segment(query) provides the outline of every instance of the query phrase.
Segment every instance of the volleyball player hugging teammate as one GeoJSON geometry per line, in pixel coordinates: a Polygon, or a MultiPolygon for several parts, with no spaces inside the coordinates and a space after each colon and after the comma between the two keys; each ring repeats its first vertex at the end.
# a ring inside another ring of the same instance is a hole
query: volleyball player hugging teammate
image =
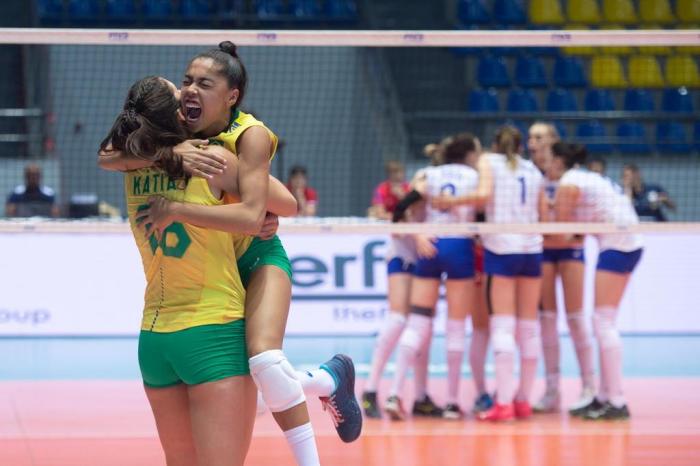
{"type": "MultiPolygon", "coordinates": [[[[587,405],[571,411],[572,415],[594,420],[598,419],[615,420],[628,418],[630,414],[622,390],[622,343],[616,324],[618,309],[631,275],[642,255],[642,242],[639,234],[596,234],[600,249],[595,276],[593,327],[598,346],[600,359],[600,386],[594,399],[587,405]]],[[[554,210],[557,221],[590,222],[603,222],[627,225],[638,223],[638,218],[629,198],[610,180],[583,168],[586,156],[585,148],[581,146],[572,146],[565,150],[555,150],[551,169],[561,175],[554,203],[554,210]]]]}
{"type": "MultiPolygon", "coordinates": [[[[537,359],[540,345],[537,312],[540,297],[542,248],[542,237],[538,234],[503,234],[484,234],[483,241],[485,251],[484,266],[487,277],[487,301],[490,313],[490,338],[494,353],[496,392],[495,404],[488,410],[478,413],[477,418],[481,420],[500,421],[529,417],[532,413],[529,401],[536,374],[537,359]],[[513,379],[516,343],[520,351],[520,381],[517,391],[513,379]]],[[[486,221],[493,223],[537,223],[541,192],[542,176],[534,164],[520,156],[521,136],[517,129],[506,125],[497,132],[492,149],[495,153],[483,154],[478,163],[479,183],[476,192],[462,196],[444,196],[434,200],[433,206],[444,208],[465,204],[485,205],[486,221]]]]}
{"type": "MultiPolygon", "coordinates": [[[[416,355],[426,351],[433,331],[433,324],[442,276],[446,278],[445,282],[447,305],[446,343],[448,368],[447,402],[442,415],[447,419],[460,419],[463,415],[458,403],[461,368],[465,344],[465,319],[474,301],[474,253],[473,240],[463,235],[434,237],[415,235],[418,257],[413,274],[410,298],[410,311],[405,328],[400,338],[397,357],[397,368],[385,409],[392,419],[401,420],[406,416],[400,397],[407,371],[416,365],[416,355]]],[[[477,157],[479,152],[478,140],[471,135],[462,134],[453,138],[444,148],[442,165],[426,168],[414,184],[414,191],[401,202],[397,212],[415,200],[426,199],[425,222],[445,224],[455,224],[475,221],[475,209],[470,206],[457,206],[441,209],[431,206],[430,200],[441,195],[462,196],[477,190],[478,176],[475,170],[468,166],[469,158],[477,157]]],[[[416,394],[419,400],[426,395],[424,391],[416,394]]]]}
{"type": "MultiPolygon", "coordinates": [[[[560,408],[560,350],[557,320],[558,310],[556,291],[557,277],[561,279],[563,291],[564,303],[569,331],[575,350],[581,374],[582,388],[580,399],[570,409],[575,410],[587,405],[592,401],[594,393],[594,375],[592,345],[590,335],[583,311],[584,265],[583,237],[579,235],[545,235],[542,270],[542,293],[539,317],[540,321],[546,382],[546,389],[543,397],[533,408],[535,412],[557,412],[560,408]]],[[[553,124],[541,122],[537,122],[529,128],[528,149],[531,159],[544,176],[543,217],[541,221],[548,222],[555,221],[554,210],[554,200],[561,173],[552,169],[553,152],[561,153],[569,149],[570,145],[558,142],[559,136],[553,124]]]]}
{"type": "MultiPolygon", "coordinates": [[[[203,139],[213,138],[224,146],[233,157],[228,157],[217,148],[199,149],[178,139],[169,139],[167,150],[150,151],[153,146],[134,147],[127,144],[114,153],[108,145],[103,145],[100,159],[102,168],[126,170],[174,164],[180,168],[189,166],[193,173],[210,177],[236,169],[236,192],[224,199],[226,205],[210,205],[176,202],[161,196],[149,198],[149,204],[137,215],[157,237],[176,224],[185,223],[204,228],[232,233],[237,262],[230,265],[240,271],[241,280],[246,287],[245,318],[246,343],[252,377],[276,420],[284,432],[298,464],[319,464],[318,455],[305,401],[304,391],[320,396],[324,406],[330,413],[341,439],[352,442],[359,436],[362,424],[361,412],[354,395],[354,366],[347,356],[338,354],[315,371],[301,373],[293,370],[281,349],[291,293],[291,266],[281,243],[275,235],[267,241],[250,235],[259,233],[264,220],[269,179],[269,164],[277,146],[277,137],[261,122],[238,109],[247,83],[247,73],[232,43],[224,42],[216,49],[199,54],[189,64],[183,83],[179,113],[189,133],[203,139]]],[[[146,104],[132,110],[142,117],[135,129],[152,127],[143,114],[146,104]]]]}

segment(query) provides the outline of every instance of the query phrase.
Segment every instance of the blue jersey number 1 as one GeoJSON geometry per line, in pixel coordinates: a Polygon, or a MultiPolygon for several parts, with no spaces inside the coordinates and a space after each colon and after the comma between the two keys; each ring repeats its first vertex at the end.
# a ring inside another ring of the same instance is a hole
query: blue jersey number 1
{"type": "Polygon", "coordinates": [[[518,179],[521,189],[521,204],[525,204],[526,202],[526,187],[525,178],[521,175],[518,179]]]}

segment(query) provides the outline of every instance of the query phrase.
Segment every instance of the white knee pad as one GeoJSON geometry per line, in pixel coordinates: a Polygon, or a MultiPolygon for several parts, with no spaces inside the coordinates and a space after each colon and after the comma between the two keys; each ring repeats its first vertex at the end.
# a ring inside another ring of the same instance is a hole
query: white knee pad
{"type": "Polygon", "coordinates": [[[494,352],[494,353],[507,352],[515,352],[515,339],[513,333],[505,331],[500,330],[492,330],[491,337],[491,342],[494,352]]]}
{"type": "Polygon", "coordinates": [[[399,343],[402,346],[408,347],[416,352],[420,350],[424,341],[429,338],[432,331],[432,318],[426,316],[415,314],[411,314],[408,319],[404,330],[400,338],[399,343]]]}
{"type": "Polygon", "coordinates": [[[556,311],[541,311],[539,316],[541,327],[541,336],[543,347],[557,346],[559,338],[557,324],[557,315],[556,311]]]}
{"type": "Polygon", "coordinates": [[[516,338],[520,351],[521,357],[524,359],[537,359],[539,355],[540,343],[539,324],[537,320],[523,319],[518,319],[516,325],[516,338]]]}
{"type": "Polygon", "coordinates": [[[448,352],[463,352],[465,348],[466,344],[465,321],[460,319],[448,319],[446,325],[446,348],[448,352]]]}
{"type": "Polygon", "coordinates": [[[619,347],[621,346],[621,341],[619,332],[615,324],[615,319],[613,313],[595,311],[593,317],[593,323],[596,339],[597,339],[601,349],[605,349],[619,347]]]}
{"type": "Polygon", "coordinates": [[[575,347],[585,347],[589,346],[589,332],[586,326],[585,317],[582,311],[574,313],[570,313],[567,317],[567,321],[569,332],[575,347]]]}
{"type": "Polygon", "coordinates": [[[285,411],[305,401],[302,385],[296,377],[294,370],[286,358],[282,350],[268,350],[249,359],[251,375],[267,406],[273,413],[285,411]]]}

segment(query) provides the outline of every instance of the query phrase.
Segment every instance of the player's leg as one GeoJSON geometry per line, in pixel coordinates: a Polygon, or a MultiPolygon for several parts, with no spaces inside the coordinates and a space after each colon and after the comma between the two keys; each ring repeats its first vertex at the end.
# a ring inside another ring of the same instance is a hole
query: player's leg
{"type": "Polygon", "coordinates": [[[559,388],[560,378],[560,346],[557,322],[557,316],[558,310],[556,296],[556,281],[558,269],[558,264],[554,255],[557,250],[546,250],[542,266],[542,285],[539,317],[545,373],[546,387],[545,392],[541,400],[532,407],[535,412],[551,412],[558,411],[560,407],[560,392],[559,388]]]}
{"type": "Polygon", "coordinates": [[[582,384],[582,388],[580,398],[570,409],[577,409],[587,405],[592,401],[595,393],[593,349],[591,334],[583,310],[583,301],[585,266],[581,249],[571,251],[578,251],[579,260],[565,260],[560,263],[560,272],[563,286],[565,306],[569,333],[574,346],[579,366],[582,384]]]}
{"type": "MultiPolygon", "coordinates": [[[[196,446],[197,456],[197,464],[201,466],[243,466],[250,444],[255,416],[255,404],[257,389],[251,377],[246,375],[225,378],[217,381],[188,386],[192,431],[196,446]]],[[[300,464],[314,464],[308,461],[300,464]]]]}
{"type": "Polygon", "coordinates": [[[540,261],[542,257],[538,254],[527,254],[527,260],[531,266],[525,269],[522,276],[517,278],[516,305],[517,318],[516,325],[516,339],[520,354],[520,378],[518,390],[515,397],[515,415],[520,418],[527,418],[531,413],[530,402],[533,388],[537,373],[537,364],[541,346],[539,323],[537,317],[541,290],[540,261]]]}
{"type": "Polygon", "coordinates": [[[396,371],[391,388],[390,395],[385,404],[385,410],[393,420],[401,420],[405,418],[406,414],[400,399],[406,375],[409,369],[415,366],[416,357],[430,337],[435,306],[438,300],[439,284],[439,272],[433,259],[428,260],[420,259],[416,265],[415,274],[411,284],[410,311],[405,328],[400,338],[397,350],[396,371]]]}
{"type": "Polygon", "coordinates": [[[478,413],[490,409],[493,404],[493,400],[487,390],[485,378],[485,369],[486,359],[489,341],[489,319],[488,308],[486,302],[486,297],[485,276],[481,274],[475,278],[475,286],[473,310],[471,314],[472,322],[472,334],[469,351],[469,362],[471,371],[477,394],[477,397],[474,403],[473,412],[478,413]]]}
{"type": "Polygon", "coordinates": [[[409,307],[410,288],[412,276],[406,264],[399,258],[394,258],[388,262],[388,287],[387,292],[390,311],[382,328],[376,340],[369,374],[362,397],[363,408],[366,416],[373,418],[381,417],[377,402],[377,391],[383,370],[391,354],[396,346],[405,326],[409,307]]]}
{"type": "Polygon", "coordinates": [[[138,352],[140,369],[144,384],[145,391],[154,416],[160,442],[164,452],[168,466],[187,466],[196,463],[196,451],[191,429],[187,388],[175,371],[168,359],[168,346],[173,338],[173,334],[142,331],[139,338],[138,352]]]}
{"type": "Polygon", "coordinates": [[[619,306],[632,272],[641,258],[642,249],[630,252],[624,252],[612,250],[601,251],[597,267],[595,281],[595,306],[593,318],[594,333],[599,347],[601,374],[601,388],[596,400],[602,406],[589,406],[582,415],[586,419],[628,419],[629,413],[622,387],[622,342],[616,322],[619,306]]]}
{"type": "MultiPolygon", "coordinates": [[[[442,416],[448,419],[462,419],[463,414],[459,406],[459,388],[463,358],[466,344],[465,321],[474,300],[474,278],[458,278],[446,280],[446,291],[448,311],[446,326],[446,341],[448,374],[448,390],[445,410],[442,416]]],[[[473,267],[470,275],[473,275],[473,267]]]]}

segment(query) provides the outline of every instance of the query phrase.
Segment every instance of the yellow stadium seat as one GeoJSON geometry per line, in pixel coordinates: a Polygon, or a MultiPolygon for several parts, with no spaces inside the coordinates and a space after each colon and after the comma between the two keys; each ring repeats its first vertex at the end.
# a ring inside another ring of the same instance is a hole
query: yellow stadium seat
{"type": "MultiPolygon", "coordinates": [[[[609,47],[602,47],[597,49],[604,55],[629,55],[635,52],[632,46],[611,46],[609,47]]],[[[622,30],[626,28],[618,24],[606,24],[601,27],[601,29],[606,30],[622,30]]]]}
{"type": "Polygon", "coordinates": [[[529,16],[531,23],[539,25],[557,25],[565,23],[564,18],[559,0],[530,0],[529,5],[529,16]]]}
{"type": "Polygon", "coordinates": [[[693,57],[689,55],[679,55],[669,57],[666,62],[666,81],[670,87],[700,87],[700,74],[693,57]]]}
{"type": "MultiPolygon", "coordinates": [[[[569,55],[575,55],[588,56],[596,54],[596,50],[594,47],[586,46],[578,46],[576,47],[563,47],[562,50],[563,53],[569,55]]],[[[590,29],[588,26],[579,24],[570,24],[564,27],[565,30],[586,30],[590,29]]]]}
{"type": "MultiPolygon", "coordinates": [[[[641,55],[669,55],[673,52],[671,46],[642,46],[638,48],[641,55]]],[[[663,27],[657,24],[647,24],[643,26],[643,29],[663,29],[663,27]]]]}
{"type": "Polygon", "coordinates": [[[676,0],[676,15],[680,21],[685,23],[700,22],[700,1],[696,0],[676,0]]]}
{"type": "Polygon", "coordinates": [[[622,64],[619,58],[615,56],[604,55],[593,57],[591,64],[591,83],[594,87],[603,88],[623,88],[627,86],[627,81],[625,77],[622,64]]]}
{"type": "Polygon", "coordinates": [[[628,75],[631,86],[637,88],[660,88],[664,86],[664,80],[659,62],[654,56],[642,55],[630,57],[628,65],[628,75]]]}
{"type": "Polygon", "coordinates": [[[640,19],[644,22],[649,23],[668,24],[673,23],[676,21],[672,12],[669,0],[639,0],[639,13],[640,19]]]}
{"type": "Polygon", "coordinates": [[[638,21],[632,0],[603,0],[603,15],[605,21],[611,23],[630,24],[637,23],[638,21]]]}
{"type": "Polygon", "coordinates": [[[600,11],[597,0],[568,0],[567,9],[567,16],[570,21],[585,24],[599,24],[601,21],[600,11]]]}

